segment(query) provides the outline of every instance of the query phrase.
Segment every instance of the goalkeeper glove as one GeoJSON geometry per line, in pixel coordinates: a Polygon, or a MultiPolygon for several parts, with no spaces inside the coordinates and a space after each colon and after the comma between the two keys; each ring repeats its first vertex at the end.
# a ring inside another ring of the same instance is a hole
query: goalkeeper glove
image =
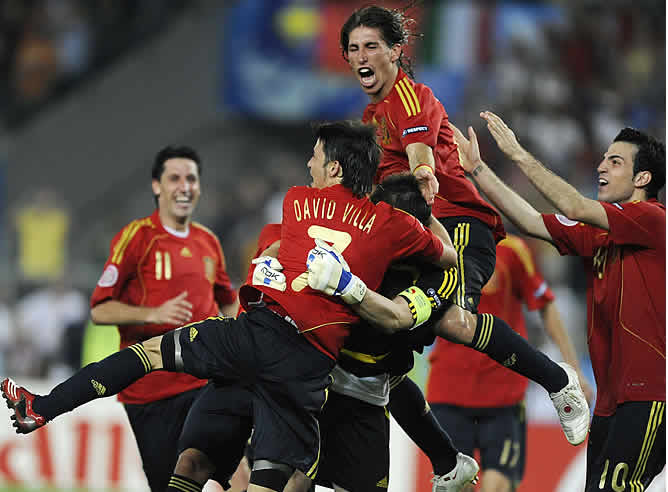
{"type": "Polygon", "coordinates": [[[309,287],[329,295],[340,296],[345,303],[352,304],[357,304],[362,301],[366,293],[367,288],[364,282],[351,272],[347,263],[340,252],[322,240],[316,239],[316,247],[310,250],[307,259],[308,281],[309,287]]]}
{"type": "Polygon", "coordinates": [[[270,256],[262,256],[252,260],[252,264],[255,264],[256,266],[253,272],[252,281],[252,285],[263,285],[281,291],[285,291],[287,286],[285,275],[280,271],[284,268],[277,259],[270,256]]]}

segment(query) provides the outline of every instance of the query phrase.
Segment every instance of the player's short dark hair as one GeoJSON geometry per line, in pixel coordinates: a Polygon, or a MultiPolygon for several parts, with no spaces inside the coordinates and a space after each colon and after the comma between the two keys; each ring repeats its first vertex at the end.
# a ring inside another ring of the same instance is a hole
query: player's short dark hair
{"type": "Polygon", "coordinates": [[[165,147],[158,152],[155,157],[152,169],[152,179],[159,181],[164,171],[164,165],[167,160],[174,158],[182,158],[191,160],[195,162],[197,167],[198,173],[201,177],[202,169],[202,165],[201,160],[197,152],[193,148],[184,145],[180,146],[175,146],[171,145],[165,147]]]}
{"type": "Polygon", "coordinates": [[[322,142],[325,162],[338,161],[343,170],[342,185],[352,191],[355,196],[361,197],[371,192],[374,178],[380,161],[381,149],[376,140],[376,130],[374,126],[365,124],[357,120],[344,120],[333,122],[328,122],[317,124],[314,129],[315,137],[322,142]]]}
{"type": "Polygon", "coordinates": [[[614,142],[626,142],[636,145],[637,151],[634,158],[633,169],[634,176],[638,173],[644,171],[649,171],[653,177],[645,187],[646,194],[648,199],[657,198],[659,192],[665,184],[666,167],[665,144],[659,141],[655,138],[643,132],[633,128],[627,127],[621,130],[619,134],[615,137],[614,142]]]}
{"type": "Polygon", "coordinates": [[[369,198],[374,204],[382,201],[394,207],[402,210],[416,217],[424,226],[429,226],[431,218],[431,206],[428,205],[422,194],[417,180],[414,175],[406,173],[402,173],[389,176],[379,184],[369,198]]]}
{"type": "MultiPolygon", "coordinates": [[[[340,32],[340,43],[344,59],[348,61],[348,46],[350,34],[354,29],[361,26],[378,29],[385,43],[390,47],[398,44],[403,46],[409,43],[410,37],[414,35],[409,28],[415,21],[404,14],[407,9],[400,10],[387,8],[375,5],[371,5],[354,11],[343,25],[340,32]]],[[[412,61],[402,51],[397,63],[413,79],[412,61]]]]}

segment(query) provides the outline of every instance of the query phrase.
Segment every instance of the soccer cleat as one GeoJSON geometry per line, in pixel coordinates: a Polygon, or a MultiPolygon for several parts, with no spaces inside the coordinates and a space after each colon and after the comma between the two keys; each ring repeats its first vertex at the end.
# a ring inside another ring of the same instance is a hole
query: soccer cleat
{"type": "Polygon", "coordinates": [[[13,410],[15,414],[10,417],[13,421],[13,425],[16,429],[16,433],[20,433],[27,434],[45,425],[46,419],[35,412],[32,407],[35,396],[23,387],[18,387],[10,378],[5,378],[0,385],[0,391],[7,404],[7,407],[13,410]]]}
{"type": "Polygon", "coordinates": [[[457,456],[457,462],[455,466],[449,473],[440,476],[436,475],[432,479],[433,484],[432,488],[432,492],[456,492],[460,491],[468,484],[476,484],[478,480],[478,475],[479,467],[475,459],[458,451],[457,456]]]}
{"type": "Polygon", "coordinates": [[[568,384],[557,393],[550,393],[550,397],[555,407],[564,433],[568,441],[573,445],[578,445],[586,439],[590,421],[589,405],[581,388],[576,371],[567,362],[558,364],[565,370],[568,376],[568,384]]]}

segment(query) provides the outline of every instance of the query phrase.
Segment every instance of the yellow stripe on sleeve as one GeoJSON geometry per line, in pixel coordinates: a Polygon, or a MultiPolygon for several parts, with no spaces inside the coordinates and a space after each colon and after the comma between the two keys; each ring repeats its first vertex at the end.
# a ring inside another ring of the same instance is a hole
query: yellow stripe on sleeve
{"type": "Polygon", "coordinates": [[[409,116],[414,116],[417,114],[415,104],[413,99],[411,95],[406,87],[405,79],[400,80],[396,85],[402,89],[407,102],[411,109],[409,116]]]}
{"type": "Polygon", "coordinates": [[[395,87],[396,90],[399,95],[400,98],[406,111],[408,116],[412,116],[411,111],[399,85],[400,84],[396,84],[395,87]]]}
{"type": "Polygon", "coordinates": [[[410,101],[411,98],[414,102],[416,110],[415,114],[419,114],[421,111],[421,109],[418,98],[411,83],[405,78],[400,81],[400,83],[403,83],[405,89],[410,101]]]}

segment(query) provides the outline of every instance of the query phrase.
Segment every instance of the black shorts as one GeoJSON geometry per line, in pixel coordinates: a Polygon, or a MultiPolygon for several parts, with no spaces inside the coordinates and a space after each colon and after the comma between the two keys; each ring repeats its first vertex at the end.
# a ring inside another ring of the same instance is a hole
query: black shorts
{"type": "MultiPolygon", "coordinates": [[[[335,362],[311,345],[292,325],[266,308],[256,308],[236,318],[212,318],[180,328],[172,334],[173,353],[177,354],[175,367],[197,377],[211,379],[222,385],[230,384],[249,388],[253,395],[253,421],[255,425],[251,443],[255,458],[288,465],[302,471],[311,479],[317,471],[320,441],[317,417],[326,400],[327,388],[331,381],[329,374],[335,362]]],[[[166,345],[163,339],[163,351],[166,345]]]]}
{"type": "Polygon", "coordinates": [[[444,217],[439,219],[449,233],[458,255],[459,285],[452,299],[453,303],[471,312],[476,313],[483,287],[491,277],[495,269],[496,253],[496,244],[493,233],[489,226],[480,220],[470,217],[444,217]]]}
{"type": "Polygon", "coordinates": [[[389,417],[384,407],[373,405],[345,395],[331,392],[330,397],[320,417],[322,444],[321,464],[315,483],[331,488],[335,484],[351,492],[387,491],[389,476],[389,417]]]}
{"type": "Polygon", "coordinates": [[[656,475],[660,473],[666,464],[665,402],[627,402],[618,406],[614,415],[608,417],[594,416],[591,423],[587,451],[586,492],[615,491],[623,491],[632,492],[645,490],[656,475]]]}
{"type": "Polygon", "coordinates": [[[207,455],[216,468],[213,478],[227,489],[227,483],[235,471],[244,453],[252,428],[252,414],[253,394],[249,389],[233,385],[221,386],[211,382],[203,388],[191,407],[185,422],[178,444],[179,453],[188,448],[195,448],[207,455]]]}
{"type": "Polygon", "coordinates": [[[144,404],[123,404],[137,443],[142,462],[143,469],[148,481],[151,490],[156,491],[165,490],[174,471],[179,452],[177,444],[189,411],[201,390],[197,388],[169,398],[144,404]]]}
{"type": "Polygon", "coordinates": [[[471,408],[432,403],[430,406],[434,415],[444,429],[446,429],[454,444],[462,453],[472,456],[474,449],[480,449],[481,465],[483,470],[494,469],[506,476],[514,487],[518,486],[524,474],[526,455],[526,417],[523,403],[514,406],[494,408],[471,408]]]}

